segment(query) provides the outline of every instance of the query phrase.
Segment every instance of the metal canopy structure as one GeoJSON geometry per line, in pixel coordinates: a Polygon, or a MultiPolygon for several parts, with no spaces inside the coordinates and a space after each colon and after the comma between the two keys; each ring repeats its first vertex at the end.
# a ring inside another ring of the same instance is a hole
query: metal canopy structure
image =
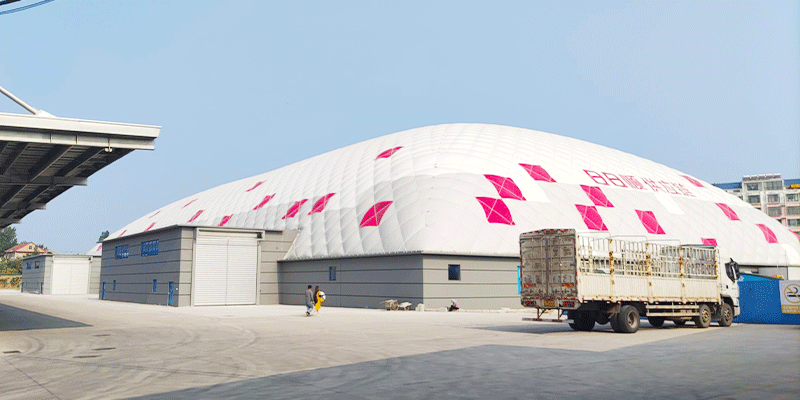
{"type": "Polygon", "coordinates": [[[161,127],[141,125],[61,118],[31,107],[0,87],[0,92],[30,111],[32,115],[0,113],[0,229],[17,222],[35,209],[45,209],[45,204],[73,186],[86,185],[88,177],[110,164],[137,149],[154,150],[154,139],[159,135],[161,127]]]}

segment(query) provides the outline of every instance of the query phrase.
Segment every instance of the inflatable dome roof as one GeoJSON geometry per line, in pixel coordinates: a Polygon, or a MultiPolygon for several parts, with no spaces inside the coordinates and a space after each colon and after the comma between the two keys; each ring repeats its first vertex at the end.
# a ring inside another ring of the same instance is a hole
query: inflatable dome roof
{"type": "Polygon", "coordinates": [[[660,164],[610,148],[575,139],[527,129],[483,124],[444,124],[398,132],[338,149],[270,172],[225,184],[174,202],[137,219],[110,236],[114,238],[173,225],[219,226],[273,230],[300,230],[287,256],[288,260],[418,252],[473,255],[517,256],[519,233],[544,228],[573,228],[585,233],[676,244],[718,244],[723,261],[730,257],[744,265],[800,265],[800,238],[772,218],[735,197],[703,181],[660,164]]]}

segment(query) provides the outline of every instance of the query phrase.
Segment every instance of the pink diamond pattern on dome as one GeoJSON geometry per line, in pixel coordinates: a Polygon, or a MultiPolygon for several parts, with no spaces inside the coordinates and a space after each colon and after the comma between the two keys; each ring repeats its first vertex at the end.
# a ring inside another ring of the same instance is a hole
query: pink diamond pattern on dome
{"type": "Polygon", "coordinates": [[[197,219],[204,211],[205,210],[199,210],[193,217],[188,220],[189,224],[190,223],[197,219]]]}
{"type": "Polygon", "coordinates": [[[796,232],[790,230],[790,232],[796,236],[798,240],[799,242],[800,240],[800,234],[799,234],[796,232]]]}
{"type": "Polygon", "coordinates": [[[718,244],[715,238],[702,238],[702,244],[705,245],[714,245],[714,246],[718,245],[718,244]]]}
{"type": "Polygon", "coordinates": [[[217,225],[220,227],[225,226],[230,220],[232,216],[233,215],[225,215],[222,219],[220,223],[217,225]]]}
{"type": "Polygon", "coordinates": [[[761,230],[764,235],[764,236],[768,243],[778,243],[777,237],[776,236],[773,231],[763,224],[756,224],[761,230]]]}
{"type": "Polygon", "coordinates": [[[635,210],[642,224],[646,229],[648,233],[655,234],[666,234],[662,228],[659,224],[653,212],[651,211],[647,211],[635,210]]]}
{"type": "Polygon", "coordinates": [[[359,227],[361,228],[371,226],[378,226],[384,214],[388,208],[393,202],[391,201],[386,201],[377,203],[368,210],[365,214],[360,223],[359,227]]]}
{"type": "Polygon", "coordinates": [[[96,250],[96,251],[100,251],[102,248],[102,244],[99,244],[96,250]]]}
{"type": "Polygon", "coordinates": [[[587,228],[594,230],[601,231],[608,231],[608,229],[604,223],[602,219],[595,206],[587,206],[583,205],[575,204],[575,206],[579,212],[587,228]]]}
{"type": "Polygon", "coordinates": [[[157,215],[162,211],[160,210],[155,213],[149,216],[148,218],[151,218],[157,215]]]}
{"type": "Polygon", "coordinates": [[[530,176],[534,179],[538,181],[551,182],[556,182],[549,174],[545,169],[538,165],[518,164],[523,167],[530,176]]]}
{"type": "Polygon", "coordinates": [[[497,199],[485,197],[476,197],[483,208],[488,222],[490,223],[494,223],[510,225],[515,225],[509,209],[501,199],[497,199]]]}
{"type": "Polygon", "coordinates": [[[376,158],[376,160],[382,158],[388,158],[402,148],[402,146],[399,146],[394,148],[386,150],[379,154],[376,158]]]}
{"type": "Polygon", "coordinates": [[[680,175],[683,177],[693,184],[698,187],[704,187],[702,183],[695,179],[686,175],[680,175]]]}
{"type": "Polygon", "coordinates": [[[154,226],[156,222],[154,222],[150,224],[145,230],[145,232],[150,230],[154,226]]]}
{"type": "Polygon", "coordinates": [[[124,230],[118,237],[118,238],[123,236],[127,231],[128,230],[124,230]]]}
{"type": "Polygon", "coordinates": [[[497,191],[501,198],[520,200],[524,201],[525,199],[521,192],[521,191],[511,178],[507,178],[499,176],[493,175],[484,175],[495,187],[497,191]]]}
{"type": "Polygon", "coordinates": [[[308,215],[310,215],[314,213],[318,213],[323,211],[327,203],[331,197],[335,195],[335,193],[329,193],[316,201],[308,215]]]}
{"type": "Polygon", "coordinates": [[[263,200],[257,205],[253,208],[253,210],[257,210],[261,208],[269,202],[275,195],[276,194],[271,194],[273,195],[269,195],[265,196],[263,200]]]}
{"type": "Polygon", "coordinates": [[[614,207],[607,198],[600,188],[591,186],[581,185],[581,187],[588,196],[596,206],[609,207],[614,207]]]}
{"type": "Polygon", "coordinates": [[[264,181],[258,181],[254,186],[247,190],[245,191],[248,192],[249,192],[255,189],[260,186],[260,185],[264,183],[264,181]]]}
{"type": "Polygon", "coordinates": [[[302,199],[304,200],[297,201],[291,206],[287,212],[282,218],[283,219],[291,218],[296,216],[298,214],[300,207],[308,200],[306,199],[302,199]]]}
{"type": "Polygon", "coordinates": [[[738,221],[740,220],[736,212],[727,205],[723,203],[715,203],[724,213],[730,220],[734,221],[738,221]]]}
{"type": "Polygon", "coordinates": [[[197,200],[196,198],[194,199],[193,199],[182,207],[183,208],[185,208],[197,200]]]}

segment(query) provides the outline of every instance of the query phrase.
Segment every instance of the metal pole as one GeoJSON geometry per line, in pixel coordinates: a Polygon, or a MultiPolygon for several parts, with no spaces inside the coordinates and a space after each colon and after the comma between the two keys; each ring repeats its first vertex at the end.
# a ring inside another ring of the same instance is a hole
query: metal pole
{"type": "Polygon", "coordinates": [[[2,87],[0,85],[0,91],[10,99],[17,103],[31,113],[35,115],[39,114],[39,110],[29,105],[2,87]]]}

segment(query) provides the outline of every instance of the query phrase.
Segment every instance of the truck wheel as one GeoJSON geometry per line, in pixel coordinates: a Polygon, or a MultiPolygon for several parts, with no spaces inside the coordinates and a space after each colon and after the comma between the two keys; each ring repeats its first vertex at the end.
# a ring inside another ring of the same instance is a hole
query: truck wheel
{"type": "Polygon", "coordinates": [[[595,315],[595,320],[597,324],[602,325],[608,324],[610,320],[608,315],[604,313],[598,311],[596,317],[595,315]]]}
{"type": "Polygon", "coordinates": [[[591,331],[594,327],[595,321],[589,313],[585,312],[573,312],[575,311],[569,313],[574,322],[569,324],[572,329],[578,331],[591,331]]]}
{"type": "Polygon", "coordinates": [[[612,320],[612,326],[615,332],[622,333],[634,333],[638,331],[640,324],[640,318],[638,310],[634,307],[630,305],[626,305],[621,308],[619,313],[615,317],[616,321],[612,320]]]}
{"type": "Polygon", "coordinates": [[[679,327],[683,327],[686,323],[686,320],[682,320],[682,319],[680,320],[675,320],[673,321],[675,325],[679,327]]]}
{"type": "Polygon", "coordinates": [[[711,321],[712,315],[710,308],[705,304],[701,304],[698,310],[699,314],[698,316],[693,317],[693,321],[698,328],[705,328],[709,327],[711,321]]]}
{"type": "Polygon", "coordinates": [[[732,325],[733,319],[733,310],[730,304],[724,302],[720,311],[720,316],[719,325],[723,327],[728,327],[732,325]]]}
{"type": "Polygon", "coordinates": [[[665,321],[665,317],[647,317],[649,322],[651,326],[656,327],[662,327],[665,321]]]}

